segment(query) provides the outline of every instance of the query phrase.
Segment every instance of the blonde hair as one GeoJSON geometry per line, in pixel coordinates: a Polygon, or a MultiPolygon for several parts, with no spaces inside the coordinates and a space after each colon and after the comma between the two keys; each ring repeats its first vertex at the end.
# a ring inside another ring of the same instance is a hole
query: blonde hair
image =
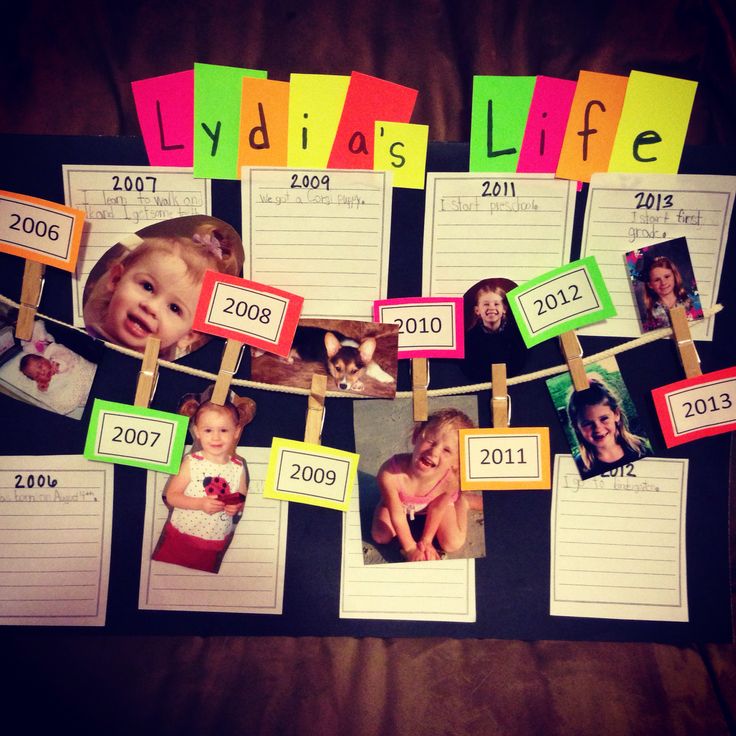
{"type": "Polygon", "coordinates": [[[460,410],[453,408],[444,408],[436,411],[429,415],[427,420],[416,422],[413,428],[411,438],[412,444],[416,443],[420,437],[424,436],[427,432],[432,431],[439,433],[447,429],[473,428],[475,425],[468,415],[460,410]]]}
{"type": "MultiPolygon", "coordinates": [[[[498,296],[502,299],[504,311],[497,331],[501,331],[505,328],[510,309],[507,298],[507,291],[498,285],[486,282],[482,282],[481,286],[477,290],[475,294],[474,305],[477,309],[481,296],[488,294],[494,294],[498,296]]],[[[481,317],[474,312],[475,321],[472,326],[476,325],[478,321],[482,321],[481,317]]]]}
{"type": "Polygon", "coordinates": [[[653,310],[655,306],[659,301],[659,297],[650,286],[651,272],[654,268],[663,268],[669,270],[673,275],[674,284],[673,289],[677,302],[689,302],[689,297],[684,285],[679,269],[671,259],[665,256],[658,256],[651,259],[647,264],[642,274],[642,281],[644,285],[643,298],[647,320],[653,320],[653,310]]]}

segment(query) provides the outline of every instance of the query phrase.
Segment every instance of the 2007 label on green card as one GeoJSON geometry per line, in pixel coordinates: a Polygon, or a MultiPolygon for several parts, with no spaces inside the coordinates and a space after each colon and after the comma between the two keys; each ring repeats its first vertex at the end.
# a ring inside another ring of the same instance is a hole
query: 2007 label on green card
{"type": "Polygon", "coordinates": [[[188,421],[187,417],[151,409],[104,401],[97,399],[94,403],[84,452],[84,456],[90,460],[128,465],[171,474],[178,472],[186,439],[188,421]]]}

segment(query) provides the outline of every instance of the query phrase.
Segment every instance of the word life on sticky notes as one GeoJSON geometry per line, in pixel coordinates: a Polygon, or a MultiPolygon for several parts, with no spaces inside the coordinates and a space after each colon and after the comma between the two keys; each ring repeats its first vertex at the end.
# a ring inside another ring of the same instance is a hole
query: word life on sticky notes
{"type": "Polygon", "coordinates": [[[594,256],[572,262],[529,281],[508,293],[507,297],[525,343],[529,347],[568,331],[615,315],[616,311],[594,256]]]}
{"type": "Polygon", "coordinates": [[[72,272],[75,268],[85,215],[82,211],[31,196],[4,191],[0,191],[0,251],[72,272]]]}
{"type": "Polygon", "coordinates": [[[479,490],[510,490],[549,489],[551,485],[549,427],[503,428],[459,429],[460,455],[460,483],[462,491],[479,490]]]}
{"type": "Polygon", "coordinates": [[[343,511],[347,511],[356,476],[359,454],[314,444],[274,437],[271,448],[268,470],[263,491],[264,497],[297,502],[343,511]]]}
{"type": "Polygon", "coordinates": [[[303,297],[270,286],[209,270],[205,274],[192,329],[239,341],[284,357],[288,356],[303,304],[303,297]]]}
{"type": "Polygon", "coordinates": [[[459,297],[425,297],[423,298],[402,298],[379,300],[374,301],[374,321],[384,323],[393,323],[399,325],[398,338],[398,358],[438,357],[453,358],[464,358],[463,298],[459,297]]]}
{"type": "Polygon", "coordinates": [[[705,437],[732,431],[736,429],[736,366],[689,378],[654,389],[652,394],[666,446],[671,447],[705,437]]]}
{"type": "Polygon", "coordinates": [[[187,416],[147,408],[96,399],[93,405],[83,456],[89,460],[133,466],[170,474],[178,473],[184,449],[189,420],[187,416]]]}

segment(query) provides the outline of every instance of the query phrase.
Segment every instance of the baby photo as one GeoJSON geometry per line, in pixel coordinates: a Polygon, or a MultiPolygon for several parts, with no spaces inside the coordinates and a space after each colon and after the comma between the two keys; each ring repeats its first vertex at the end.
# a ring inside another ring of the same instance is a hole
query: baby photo
{"type": "Polygon", "coordinates": [[[310,388],[313,373],[323,374],[328,376],[327,390],[350,392],[372,397],[391,398],[396,394],[398,325],[358,321],[304,319],[299,321],[289,355],[283,358],[251,347],[251,380],[258,382],[304,388],[310,388]]]}
{"type": "Polygon", "coordinates": [[[411,400],[356,402],[354,409],[354,423],[356,450],[360,456],[358,471],[362,543],[364,563],[371,564],[437,560],[449,558],[473,558],[486,556],[482,492],[461,492],[459,478],[459,452],[458,429],[477,426],[477,405],[475,396],[430,398],[428,420],[414,423],[411,400]]]}
{"type": "Polygon", "coordinates": [[[86,283],[83,296],[83,316],[86,329],[93,336],[143,353],[147,337],[160,338],[160,358],[175,360],[203,346],[211,337],[191,329],[205,271],[210,270],[240,277],[244,259],[244,251],[241,238],[232,226],[216,218],[204,215],[195,215],[166,220],[143,228],[110,248],[93,268],[86,283]]]}
{"type": "Polygon", "coordinates": [[[87,337],[67,328],[36,319],[30,341],[13,338],[17,311],[3,314],[4,323],[0,331],[4,348],[0,356],[0,391],[16,399],[74,419],[81,419],[94,379],[100,357],[100,347],[87,337]]]}
{"type": "Polygon", "coordinates": [[[643,331],[647,331],[670,326],[669,310],[676,306],[683,306],[688,320],[696,320],[704,318],[686,237],[681,237],[626,253],[626,263],[635,296],[637,308],[643,331]]]}
{"type": "Polygon", "coordinates": [[[649,439],[641,432],[638,415],[624,383],[615,358],[610,358],[585,366],[590,387],[579,391],[574,390],[570,374],[566,372],[547,380],[547,386],[565,432],[572,454],[582,478],[586,479],[630,464],[641,458],[653,454],[649,439]]]}
{"type": "Polygon", "coordinates": [[[237,396],[232,391],[223,406],[210,401],[212,387],[201,394],[189,394],[181,398],[177,412],[190,417],[189,430],[194,442],[190,450],[184,457],[178,473],[170,477],[165,486],[163,500],[170,512],[152,556],[153,560],[212,573],[218,572],[242,514],[246,500],[249,480],[246,462],[236,451],[244,427],[255,417],[255,401],[237,396]]]}
{"type": "Polygon", "coordinates": [[[503,278],[488,278],[474,284],[464,295],[465,355],[463,363],[463,371],[471,381],[478,383],[490,381],[491,364],[496,363],[506,363],[508,376],[520,373],[524,363],[526,348],[506,298],[507,293],[517,286],[516,282],[503,278]]]}

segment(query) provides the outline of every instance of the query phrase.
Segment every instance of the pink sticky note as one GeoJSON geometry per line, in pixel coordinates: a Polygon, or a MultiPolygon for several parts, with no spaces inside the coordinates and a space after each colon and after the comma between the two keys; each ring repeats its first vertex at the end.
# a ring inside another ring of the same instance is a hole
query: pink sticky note
{"type": "Polygon", "coordinates": [[[536,83],[528,116],[516,172],[547,173],[556,171],[577,82],[552,77],[538,76],[536,83]]]}
{"type": "Polygon", "coordinates": [[[194,69],[132,82],[131,84],[140,126],[150,166],[176,166],[191,167],[193,162],[194,69]]]}
{"type": "Polygon", "coordinates": [[[392,122],[410,122],[417,95],[416,90],[357,72],[352,72],[343,109],[328,163],[328,168],[373,169],[374,139],[374,125],[377,120],[392,122]]]}

